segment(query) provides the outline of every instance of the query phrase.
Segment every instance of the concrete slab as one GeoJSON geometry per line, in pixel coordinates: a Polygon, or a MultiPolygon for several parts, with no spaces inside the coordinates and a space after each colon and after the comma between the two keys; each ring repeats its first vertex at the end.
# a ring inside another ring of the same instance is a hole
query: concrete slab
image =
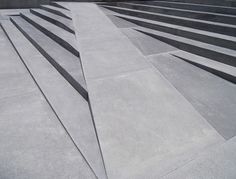
{"type": "Polygon", "coordinates": [[[225,140],[220,136],[178,91],[159,73],[149,64],[141,53],[128,39],[108,18],[95,4],[87,3],[73,3],[71,7],[73,19],[77,35],[79,49],[81,53],[81,58],[88,88],[89,96],[95,123],[108,177],[109,178],[156,178],[164,175],[192,159],[194,154],[216,143],[220,143],[225,140]],[[100,64],[88,63],[92,55],[100,64]],[[105,68],[109,65],[114,69],[118,69],[115,74],[105,68]],[[108,70],[105,75],[100,72],[104,70],[108,70]],[[120,70],[123,65],[126,70],[120,70]],[[96,54],[105,54],[103,57],[96,54]],[[93,70],[99,71],[95,74],[93,70]],[[130,53],[124,58],[127,52],[130,53]]]}
{"type": "MultiPolygon", "coordinates": [[[[52,65],[48,62],[10,21],[6,22],[2,24],[7,33],[26,64],[28,68],[34,77],[51,106],[56,113],[60,121],[67,131],[74,143],[78,148],[82,154],[86,161],[95,173],[100,178],[106,178],[105,175],[100,151],[97,140],[91,115],[87,101],[69,84],[52,65]]],[[[76,178],[88,178],[78,175],[77,175],[76,178]]]]}
{"type": "Polygon", "coordinates": [[[183,167],[168,175],[162,178],[165,179],[172,179],[191,178],[195,178],[202,179],[206,178],[223,179],[221,178],[234,179],[236,176],[236,156],[235,152],[236,148],[236,136],[228,141],[221,145],[215,148],[213,148],[207,151],[200,155],[197,159],[192,161],[183,167]]]}
{"type": "Polygon", "coordinates": [[[206,71],[192,65],[178,58],[171,55],[165,54],[167,55],[162,55],[152,56],[148,58],[153,64],[174,86],[180,93],[184,95],[206,120],[226,139],[228,139],[236,135],[236,122],[235,118],[236,114],[235,107],[236,109],[236,96],[234,95],[236,92],[236,88],[235,84],[229,82],[206,71]]]}
{"type": "Polygon", "coordinates": [[[0,178],[9,178],[16,179],[35,178],[37,179],[46,178],[44,179],[57,178],[61,179],[66,178],[84,178],[95,179],[95,177],[79,152],[59,122],[56,116],[53,112],[26,69],[5,35],[1,27],[0,29],[0,66],[4,64],[5,72],[1,72],[1,85],[0,92],[1,96],[0,103],[0,158],[1,162],[0,173],[0,178]],[[6,89],[9,89],[9,94],[6,94],[6,89]],[[17,65],[17,70],[13,71],[10,69],[16,69],[17,65]],[[6,65],[5,62],[9,59],[8,63],[6,65]],[[4,79],[4,75],[9,77],[4,79]],[[4,88],[2,88],[2,83],[4,83],[4,88]]]}
{"type": "Polygon", "coordinates": [[[177,48],[165,43],[147,35],[132,29],[121,29],[121,30],[133,43],[145,56],[161,53],[165,53],[178,50],[177,48]]]}
{"type": "Polygon", "coordinates": [[[135,24],[120,18],[113,15],[107,15],[114,24],[119,28],[128,28],[135,27],[138,25],[135,24]]]}

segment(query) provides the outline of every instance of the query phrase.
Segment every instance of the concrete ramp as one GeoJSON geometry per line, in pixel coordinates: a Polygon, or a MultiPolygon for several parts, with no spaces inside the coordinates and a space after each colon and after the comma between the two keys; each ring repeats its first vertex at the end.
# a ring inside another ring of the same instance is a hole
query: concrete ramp
{"type": "Polygon", "coordinates": [[[142,54],[130,41],[109,19],[95,4],[83,3],[75,3],[70,6],[72,13],[72,17],[74,22],[83,69],[87,85],[91,107],[108,177],[113,179],[148,178],[157,178],[163,176],[187,163],[194,158],[195,154],[206,148],[224,141],[223,137],[216,132],[208,123],[178,91],[148,62],[142,54]]]}

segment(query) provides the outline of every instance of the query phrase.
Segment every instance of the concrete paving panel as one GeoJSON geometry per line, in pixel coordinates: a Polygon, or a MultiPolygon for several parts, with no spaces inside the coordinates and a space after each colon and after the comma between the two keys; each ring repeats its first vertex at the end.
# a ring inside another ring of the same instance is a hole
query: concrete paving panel
{"type": "Polygon", "coordinates": [[[235,108],[236,110],[236,88],[235,84],[229,82],[223,79],[203,70],[188,63],[178,58],[171,55],[165,54],[167,55],[159,55],[150,57],[149,59],[158,70],[183,94],[200,113],[200,114],[206,118],[213,127],[223,136],[228,139],[236,135],[236,122],[235,118],[236,114],[235,108]]]}
{"type": "Polygon", "coordinates": [[[216,179],[235,179],[236,177],[236,153],[235,155],[236,147],[236,136],[228,141],[221,145],[206,151],[202,154],[195,160],[192,161],[183,167],[168,175],[162,178],[165,179],[184,179],[182,178],[190,179],[194,178],[201,179],[209,178],[216,179]]]}
{"type": "Polygon", "coordinates": [[[129,29],[125,28],[127,29],[121,29],[121,30],[133,43],[145,56],[150,55],[161,53],[165,53],[178,50],[177,48],[160,41],[149,36],[139,32],[132,29],[129,29]]]}
{"type": "Polygon", "coordinates": [[[78,178],[78,177],[91,179],[95,178],[83,158],[66,133],[48,104],[24,66],[20,59],[1,28],[0,29],[0,46],[0,51],[5,53],[0,53],[0,67],[4,63],[5,72],[0,73],[1,79],[1,85],[0,92],[1,96],[0,103],[0,159],[1,163],[0,168],[0,178],[23,179],[27,178],[46,179],[57,178],[61,179],[66,178],[78,178]],[[5,90],[9,88],[9,94],[5,90]],[[9,76],[4,79],[4,75],[9,76]],[[5,54],[9,54],[6,58],[5,54]],[[14,71],[10,69],[18,69],[14,71]],[[9,95],[11,91],[13,94],[9,95]],[[8,63],[5,62],[9,59],[8,63]],[[5,86],[3,88],[3,82],[5,86]]]}
{"type": "Polygon", "coordinates": [[[171,171],[191,160],[194,154],[209,146],[219,143],[225,140],[215,130],[169,82],[148,63],[142,54],[114,24],[109,19],[95,4],[83,3],[72,3],[71,8],[83,67],[88,88],[89,96],[96,127],[105,163],[108,178],[157,178],[171,171]],[[137,63],[128,67],[125,71],[121,70],[114,75],[103,67],[109,65],[108,60],[113,69],[120,68],[120,64],[133,63],[137,63]],[[92,55],[95,60],[97,54],[107,53],[104,59],[97,58],[100,64],[88,63],[92,55]],[[106,76],[100,74],[101,70],[107,70],[106,76]],[[128,58],[123,57],[129,51],[128,58]],[[95,74],[93,70],[99,71],[95,74]],[[139,61],[135,60],[138,56],[139,61]],[[136,68],[138,64],[140,67],[136,68]]]}

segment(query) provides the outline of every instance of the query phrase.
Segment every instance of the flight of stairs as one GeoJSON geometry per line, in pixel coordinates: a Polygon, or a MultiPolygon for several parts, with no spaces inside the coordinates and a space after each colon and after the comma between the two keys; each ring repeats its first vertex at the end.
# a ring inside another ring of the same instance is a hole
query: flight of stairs
{"type": "Polygon", "coordinates": [[[195,58],[188,58],[187,61],[214,73],[234,83],[235,83],[235,72],[234,68],[227,72],[223,70],[236,66],[236,7],[211,5],[201,4],[196,4],[190,1],[186,2],[166,1],[136,1],[134,2],[127,2],[105,3],[100,4],[100,6],[105,8],[114,12],[114,16],[118,17],[138,25],[135,29],[137,30],[176,47],[182,50],[204,57],[204,61],[208,61],[206,63],[200,60],[196,60],[195,58]],[[221,70],[214,66],[212,60],[218,64],[220,64],[221,70]]]}
{"type": "MultiPolygon", "coordinates": [[[[170,93],[181,95],[181,102],[188,101],[187,106],[191,106],[205,120],[219,133],[220,139],[209,146],[194,153],[186,153],[186,158],[179,155],[168,156],[164,168],[170,173],[166,173],[160,170],[160,175],[165,174],[160,178],[189,178],[193,177],[202,178],[206,176],[216,176],[220,178],[227,176],[223,171],[229,171],[228,179],[236,176],[234,162],[236,158],[234,153],[236,129],[232,116],[235,116],[236,98],[231,95],[235,92],[236,74],[236,4],[232,1],[211,1],[187,0],[177,1],[173,0],[165,1],[108,2],[96,3],[109,16],[128,24],[130,21],[131,27],[119,28],[132,41],[134,34],[142,40],[136,43],[137,48],[145,49],[147,44],[153,42],[154,49],[157,42],[161,48],[169,48],[171,52],[164,52],[156,55],[143,53],[146,59],[163,77],[172,88],[170,93]],[[217,96],[222,102],[223,107],[218,103],[217,96]],[[213,171],[209,170],[209,164],[212,164],[213,171]],[[218,127],[224,122],[224,126],[218,127]],[[196,85],[191,86],[193,83],[192,79],[196,85]],[[216,168],[219,172],[214,173],[216,168]]],[[[86,81],[77,42],[75,28],[70,10],[58,3],[53,2],[49,5],[43,5],[37,9],[33,8],[28,12],[24,12],[1,21],[1,27],[25,66],[58,120],[74,145],[78,150],[92,174],[83,178],[97,178],[106,179],[107,175],[102,152],[92,113],[92,108],[89,99],[86,81]]],[[[149,166],[154,170],[156,166],[149,166]]]]}

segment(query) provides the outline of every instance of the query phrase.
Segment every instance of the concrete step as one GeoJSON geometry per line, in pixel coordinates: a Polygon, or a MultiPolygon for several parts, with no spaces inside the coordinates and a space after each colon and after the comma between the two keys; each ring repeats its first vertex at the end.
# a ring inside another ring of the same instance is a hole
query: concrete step
{"type": "Polygon", "coordinates": [[[76,56],[79,56],[79,51],[78,53],[75,37],[75,35],[43,19],[31,13],[21,13],[21,16],[26,20],[33,25],[38,29],[51,38],[66,49],[72,53],[76,56]]]}
{"type": "Polygon", "coordinates": [[[116,15],[116,17],[119,17],[133,23],[137,24],[137,25],[156,30],[169,33],[183,37],[203,42],[222,47],[231,49],[236,50],[236,37],[226,35],[212,32],[208,32],[208,31],[191,28],[172,24],[161,22],[150,20],[145,19],[131,16],[119,14],[120,15],[116,15]]]}
{"type": "Polygon", "coordinates": [[[117,179],[159,178],[191,160],[195,153],[215,144],[221,143],[223,139],[216,131],[170,83],[146,60],[144,56],[130,41],[110,20],[97,5],[90,3],[76,3],[71,6],[74,22],[81,53],[81,57],[88,87],[89,93],[89,97],[101,147],[107,172],[108,178],[117,179]]]}
{"type": "Polygon", "coordinates": [[[30,9],[30,12],[50,22],[58,26],[59,27],[63,28],[63,29],[68,31],[69,32],[74,34],[73,24],[71,20],[55,14],[41,9],[30,9]]]}
{"type": "Polygon", "coordinates": [[[221,6],[213,5],[202,4],[186,2],[184,3],[185,2],[163,1],[136,1],[133,3],[142,4],[146,4],[159,6],[168,7],[184,9],[200,11],[210,12],[226,14],[232,14],[236,15],[236,8],[234,7],[221,6]]]}
{"type": "MultiPolygon", "coordinates": [[[[236,6],[236,2],[233,0],[167,0],[167,3],[168,2],[177,2],[188,3],[192,3],[200,5],[216,5],[222,7],[234,7],[236,6]]],[[[162,0],[156,0],[159,1],[164,1],[162,0]]],[[[165,1],[166,1],[166,0],[163,0],[165,1]]]]}
{"type": "Polygon", "coordinates": [[[170,53],[173,55],[185,61],[190,63],[207,71],[217,75],[231,82],[236,84],[236,68],[219,62],[196,55],[187,52],[181,51],[176,52],[170,53]]]}
{"type": "Polygon", "coordinates": [[[111,6],[105,5],[101,5],[101,6],[122,14],[133,16],[146,19],[164,22],[177,25],[180,25],[193,28],[210,31],[210,32],[214,32],[227,35],[236,36],[236,25],[231,25],[222,23],[206,21],[189,18],[179,17],[157,13],[152,13],[138,10],[134,10],[125,8],[111,6]]]}
{"type": "Polygon", "coordinates": [[[198,55],[226,64],[233,66],[236,66],[236,51],[221,47],[213,45],[186,38],[162,32],[141,27],[135,27],[134,29],[144,33],[160,40],[176,47],[182,50],[198,55]]]}
{"type": "Polygon", "coordinates": [[[225,178],[230,179],[234,179],[236,176],[236,172],[235,168],[236,164],[236,156],[235,152],[236,148],[236,137],[233,138],[220,145],[210,149],[200,154],[198,158],[190,162],[186,165],[172,172],[164,177],[162,178],[165,179],[188,178],[208,178],[221,179],[225,178]]]}
{"type": "MultiPolygon", "coordinates": [[[[38,179],[45,178],[56,178],[60,179],[69,178],[78,178],[78,176],[83,178],[94,179],[96,178],[84,159],[59,121],[57,116],[54,112],[37,85],[27,69],[6,35],[0,26],[0,39],[1,43],[0,48],[0,117],[0,139],[1,143],[0,148],[0,162],[5,164],[0,167],[1,178],[33,178],[38,179]]],[[[36,63],[35,69],[41,68],[36,61],[40,59],[40,54],[36,56],[28,45],[23,51],[29,55],[28,61],[36,63]]],[[[13,35],[11,39],[18,41],[18,47],[25,48],[25,42],[20,40],[22,33],[13,35]]],[[[9,32],[14,32],[15,27],[12,25],[7,29],[5,25],[10,23],[10,21],[5,20],[0,22],[9,36],[9,32]]],[[[40,74],[49,80],[52,76],[45,74],[46,70],[40,74]]],[[[53,80],[51,81],[46,81],[48,87],[53,87],[53,80]]],[[[61,88],[50,90],[53,93],[61,88]]],[[[79,120],[80,118],[75,119],[79,120]]]]}
{"type": "Polygon", "coordinates": [[[189,61],[199,61],[198,63],[204,62],[204,65],[214,69],[215,70],[219,70],[230,73],[231,75],[235,75],[235,66],[234,68],[218,63],[214,63],[214,61],[206,59],[181,51],[177,51],[164,54],[160,54],[149,56],[148,59],[167,80],[183,95],[204,118],[226,139],[230,139],[236,135],[236,123],[235,119],[236,111],[235,112],[236,104],[236,96],[234,95],[236,91],[236,86],[232,83],[217,76],[209,72],[204,69],[199,68],[175,56],[181,56],[185,58],[189,61]],[[177,54],[174,56],[171,54],[177,54]]]}
{"type": "Polygon", "coordinates": [[[72,19],[71,17],[71,13],[69,11],[62,8],[57,7],[50,5],[41,5],[41,8],[47,11],[63,17],[70,19],[72,19]]]}
{"type": "Polygon", "coordinates": [[[62,47],[57,43],[37,29],[21,17],[11,17],[12,21],[17,27],[34,45],[44,56],[61,74],[79,93],[80,94],[87,100],[87,93],[86,86],[79,57],[74,56],[74,55],[62,47]]]}
{"type": "Polygon", "coordinates": [[[144,4],[126,3],[121,3],[117,2],[119,3],[115,3],[115,6],[131,9],[139,10],[144,11],[157,13],[170,15],[183,17],[197,19],[209,21],[218,22],[228,24],[232,24],[236,25],[236,16],[234,15],[228,15],[213,13],[199,11],[187,10],[180,9],[174,8],[165,7],[148,5],[144,4]]]}
{"type": "MultiPolygon", "coordinates": [[[[51,106],[63,126],[70,136],[77,148],[81,153],[85,159],[92,170],[98,178],[104,179],[106,178],[100,150],[97,139],[92,117],[90,111],[88,102],[80,95],[77,92],[44,57],[38,51],[24,36],[11,22],[7,22],[2,25],[10,38],[16,49],[21,56],[24,62],[41,90],[44,94],[48,102],[51,106]]],[[[78,174],[73,178],[88,178],[82,174],[78,174]]],[[[79,172],[80,170],[80,165],[75,166],[79,172]]],[[[73,176],[70,172],[69,178],[73,176]]],[[[55,154],[55,149],[51,152],[55,154]]],[[[17,21],[17,17],[13,20],[17,21]]],[[[74,161],[74,158],[69,161],[74,161]]],[[[59,172],[66,172],[64,171],[56,171],[59,172]]],[[[61,138],[57,136],[58,140],[61,138]]],[[[55,164],[51,165],[54,166],[55,164]]]]}

